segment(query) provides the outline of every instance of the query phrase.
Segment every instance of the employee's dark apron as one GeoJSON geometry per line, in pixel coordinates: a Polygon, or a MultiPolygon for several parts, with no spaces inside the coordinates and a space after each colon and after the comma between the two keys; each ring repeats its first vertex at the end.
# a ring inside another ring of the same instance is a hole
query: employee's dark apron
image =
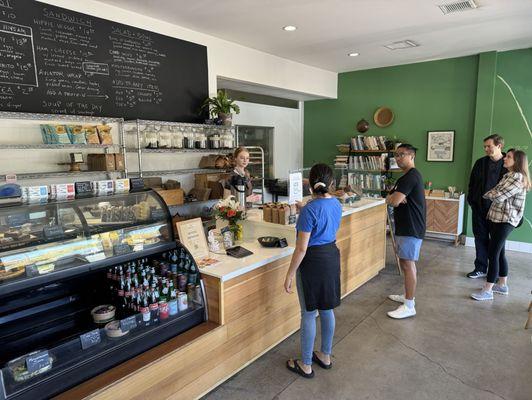
{"type": "Polygon", "coordinates": [[[341,286],[340,283],[340,254],[336,244],[333,242],[328,244],[308,247],[299,269],[300,271],[304,298],[307,311],[332,309],[340,305],[341,286]]]}

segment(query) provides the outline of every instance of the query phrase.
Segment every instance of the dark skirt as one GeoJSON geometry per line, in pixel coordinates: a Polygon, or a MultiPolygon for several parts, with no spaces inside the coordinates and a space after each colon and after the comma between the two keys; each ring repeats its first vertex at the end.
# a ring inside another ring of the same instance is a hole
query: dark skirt
{"type": "Polygon", "coordinates": [[[300,265],[300,271],[304,298],[307,311],[332,309],[340,305],[341,288],[340,279],[340,254],[335,242],[324,245],[308,247],[305,256],[300,265]]]}

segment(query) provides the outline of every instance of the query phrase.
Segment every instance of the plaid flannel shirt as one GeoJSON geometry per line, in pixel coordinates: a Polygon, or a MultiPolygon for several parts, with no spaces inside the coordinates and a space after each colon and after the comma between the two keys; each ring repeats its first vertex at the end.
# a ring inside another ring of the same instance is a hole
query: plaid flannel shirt
{"type": "Polygon", "coordinates": [[[515,172],[507,172],[495,187],[483,195],[483,197],[492,201],[492,203],[487,215],[487,219],[496,223],[509,223],[516,228],[523,216],[524,212],[526,194],[526,190],[523,186],[523,174],[515,172]]]}

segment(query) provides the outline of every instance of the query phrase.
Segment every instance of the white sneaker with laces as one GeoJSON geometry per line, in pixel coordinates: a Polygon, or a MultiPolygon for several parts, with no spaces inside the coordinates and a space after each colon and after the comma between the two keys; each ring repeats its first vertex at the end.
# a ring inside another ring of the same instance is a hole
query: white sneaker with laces
{"type": "Polygon", "coordinates": [[[390,295],[389,294],[388,299],[389,299],[395,302],[402,303],[406,302],[405,301],[405,299],[404,295],[392,295],[394,294],[390,295]]]}
{"type": "Polygon", "coordinates": [[[396,310],[388,312],[387,315],[392,318],[397,319],[402,319],[412,317],[416,315],[416,313],[415,308],[409,308],[405,305],[404,304],[400,306],[396,309],[396,310]]]}

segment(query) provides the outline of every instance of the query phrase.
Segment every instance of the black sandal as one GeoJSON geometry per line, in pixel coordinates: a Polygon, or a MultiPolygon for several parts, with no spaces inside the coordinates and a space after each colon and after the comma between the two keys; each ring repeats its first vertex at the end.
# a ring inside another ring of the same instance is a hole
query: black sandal
{"type": "Polygon", "coordinates": [[[321,360],[320,360],[316,353],[317,352],[313,352],[312,360],[318,364],[321,368],[326,369],[331,369],[332,367],[332,362],[328,363],[330,364],[326,364],[321,360]]]}
{"type": "Polygon", "coordinates": [[[298,374],[303,377],[309,379],[314,377],[314,371],[309,372],[311,373],[306,373],[300,366],[296,359],[291,359],[286,362],[286,367],[291,371],[298,374]],[[294,364],[294,366],[290,366],[289,362],[292,360],[294,364]]]}

